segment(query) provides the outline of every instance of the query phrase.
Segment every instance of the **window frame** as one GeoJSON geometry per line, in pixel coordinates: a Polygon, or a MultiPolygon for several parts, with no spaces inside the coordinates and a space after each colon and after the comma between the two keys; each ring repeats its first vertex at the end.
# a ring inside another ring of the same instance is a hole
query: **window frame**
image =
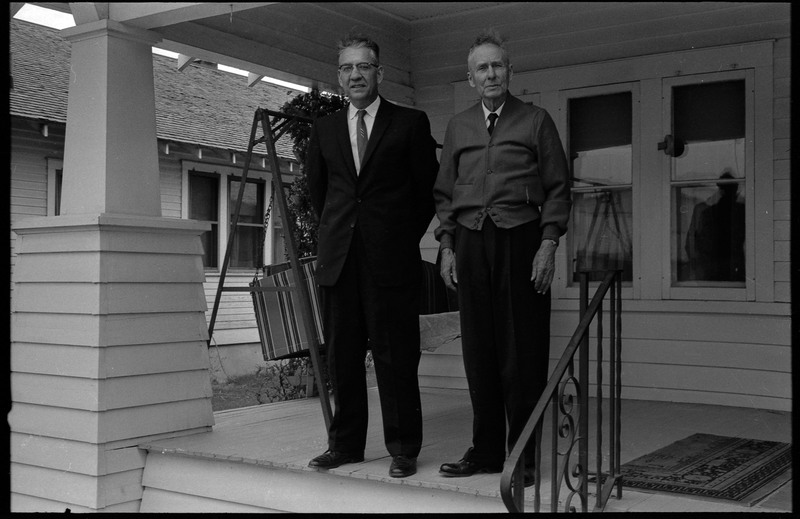
{"type": "MultiPolygon", "coordinates": [[[[267,183],[264,179],[249,177],[246,182],[256,185],[257,193],[260,186],[263,186],[263,191],[261,203],[261,211],[259,223],[248,223],[241,221],[241,212],[240,215],[240,220],[237,224],[239,228],[236,233],[240,236],[241,228],[246,227],[263,229],[264,221],[264,215],[268,205],[270,197],[266,196],[267,188],[267,183]]],[[[232,200],[238,195],[238,189],[235,193],[230,189],[233,182],[241,183],[242,179],[241,175],[227,175],[226,178],[228,194],[227,205],[227,213],[232,223],[235,201],[232,200]]],[[[266,234],[263,238],[261,254],[262,266],[266,264],[267,240],[266,234]]],[[[240,270],[252,270],[253,267],[248,267],[234,266],[232,262],[233,253],[229,259],[229,268],[240,270]]],[[[271,218],[268,224],[273,223],[271,218]]]]}
{"type": "MultiPolygon", "coordinates": [[[[641,157],[638,151],[641,146],[640,94],[638,81],[566,89],[559,91],[558,127],[565,153],[570,154],[568,106],[570,99],[599,96],[626,92],[630,92],[632,105],[631,118],[632,131],[631,138],[631,201],[633,212],[631,227],[631,238],[633,250],[632,259],[632,281],[623,282],[622,293],[623,298],[638,298],[636,280],[640,272],[639,255],[636,248],[639,238],[639,227],[637,223],[640,205],[639,194],[639,185],[641,157]]],[[[572,281],[573,275],[573,253],[578,245],[575,241],[575,234],[572,228],[568,226],[568,233],[561,239],[565,244],[565,261],[561,261],[564,283],[562,295],[571,298],[579,298],[579,282],[572,281]]],[[[587,192],[592,190],[587,188],[577,188],[578,192],[587,192]]],[[[571,188],[571,193],[577,192],[575,188],[571,188]]],[[[600,284],[594,281],[589,284],[600,284]]]]}
{"type": "Polygon", "coordinates": [[[753,274],[756,262],[754,241],[756,233],[755,228],[755,154],[754,143],[756,131],[754,121],[754,70],[749,68],[737,70],[666,77],[662,78],[662,127],[665,135],[672,133],[672,89],[677,86],[711,83],[734,80],[745,80],[745,176],[744,180],[745,226],[745,286],[690,286],[673,284],[672,260],[672,225],[673,187],[687,182],[672,180],[672,158],[664,154],[662,160],[662,194],[667,202],[663,212],[662,245],[664,266],[662,279],[664,299],[696,300],[754,301],[756,280],[753,274]]]}
{"type": "MultiPolygon", "coordinates": [[[[217,267],[203,267],[207,273],[217,273],[221,271],[230,230],[231,218],[229,207],[229,188],[231,178],[241,180],[243,169],[223,165],[185,160],[181,160],[182,174],[182,190],[181,218],[189,220],[189,172],[193,170],[199,173],[216,176],[218,180],[218,230],[217,267]]],[[[272,174],[265,171],[255,170],[251,168],[248,172],[248,181],[256,180],[265,182],[263,208],[268,207],[272,191],[272,174]]],[[[262,254],[264,259],[273,258],[273,240],[274,226],[271,219],[266,230],[266,236],[264,240],[262,254]]],[[[229,271],[233,274],[253,271],[252,267],[238,267],[229,266],[229,271]]]]}

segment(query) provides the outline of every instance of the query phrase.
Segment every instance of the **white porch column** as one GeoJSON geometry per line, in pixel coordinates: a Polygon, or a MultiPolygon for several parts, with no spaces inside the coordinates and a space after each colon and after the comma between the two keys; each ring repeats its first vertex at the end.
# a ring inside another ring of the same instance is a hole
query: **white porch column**
{"type": "Polygon", "coordinates": [[[151,46],[156,40],[152,34],[103,20],[64,31],[73,44],[62,198],[63,216],[31,219],[16,224],[18,255],[14,271],[11,349],[11,511],[139,511],[145,454],[136,447],[148,438],[177,436],[208,430],[213,424],[203,285],[202,248],[199,236],[209,226],[191,221],[161,218],[151,46]]]}
{"type": "Polygon", "coordinates": [[[130,28],[110,20],[102,20],[61,31],[72,44],[71,65],[63,175],[62,214],[97,214],[108,213],[153,216],[161,216],[152,58],[152,47],[159,39],[149,32],[130,28]]]}

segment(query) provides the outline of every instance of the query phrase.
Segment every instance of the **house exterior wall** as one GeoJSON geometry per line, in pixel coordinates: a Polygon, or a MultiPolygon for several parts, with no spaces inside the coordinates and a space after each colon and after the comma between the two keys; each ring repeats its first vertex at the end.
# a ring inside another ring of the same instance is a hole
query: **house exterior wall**
{"type": "MultiPolygon", "coordinates": [[[[687,51],[698,50],[696,41],[725,55],[726,50],[749,45],[768,47],[769,62],[746,65],[759,71],[755,74],[756,152],[754,238],[756,242],[755,280],[746,297],[737,301],[698,292],[692,296],[678,295],[658,277],[628,283],[623,291],[623,398],[679,401],[782,410],[791,410],[791,359],[789,246],[790,112],[790,40],[788,32],[788,9],[779,5],[660,4],[638,5],[632,9],[661,9],[661,19],[649,22],[633,17],[614,26],[615,33],[627,36],[611,45],[588,47],[588,43],[602,38],[602,30],[590,22],[588,14],[570,30],[570,38],[558,45],[548,40],[545,21],[534,19],[536,8],[510,8],[499,14],[495,27],[511,37],[509,42],[514,73],[510,89],[515,95],[548,109],[556,120],[563,138],[567,127],[560,98],[570,89],[641,80],[625,76],[628,67],[644,66],[657,68],[687,51]],[[686,20],[692,15],[692,26],[672,26],[669,21],[686,20]],[[621,74],[614,78],[602,69],[614,66],[621,74]],[[747,23],[734,16],[748,14],[747,23]]],[[[475,93],[466,82],[466,51],[471,41],[441,26],[442,32],[418,39],[417,46],[439,50],[424,55],[417,77],[417,107],[428,112],[435,138],[441,143],[448,119],[476,101],[475,93]],[[463,63],[464,79],[445,85],[436,82],[438,77],[458,60],[463,63]],[[457,55],[445,49],[452,48],[457,35],[460,42],[457,55]]],[[[569,234],[559,248],[552,317],[551,369],[556,363],[577,324],[578,301],[575,289],[567,282],[569,261],[565,250],[569,234]]],[[[458,345],[452,345],[424,353],[420,373],[421,386],[466,389],[458,345]]],[[[659,191],[651,187],[639,204],[649,208],[662,207],[659,191]]],[[[658,250],[639,251],[648,261],[669,262],[659,244],[658,250]]],[[[660,111],[640,114],[644,126],[662,118],[660,111]]],[[[615,7],[597,6],[597,19],[618,8],[632,14],[619,4],[615,7]]],[[[638,222],[642,228],[658,229],[660,217],[638,222]]],[[[643,83],[642,89],[661,88],[661,79],[643,83]]],[[[685,74],[676,68],[662,71],[661,77],[685,74]]],[[[710,63],[710,67],[722,69],[735,62],[710,63]]],[[[644,158],[659,159],[654,150],[643,152],[644,158]]]]}

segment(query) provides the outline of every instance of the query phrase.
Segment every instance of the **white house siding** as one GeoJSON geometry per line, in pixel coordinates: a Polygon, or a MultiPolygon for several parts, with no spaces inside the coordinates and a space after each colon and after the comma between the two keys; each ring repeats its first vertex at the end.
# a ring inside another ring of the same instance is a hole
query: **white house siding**
{"type": "MultiPolygon", "coordinates": [[[[48,138],[43,137],[38,120],[12,117],[10,123],[11,151],[10,172],[10,223],[12,224],[21,219],[30,217],[47,216],[47,159],[63,159],[64,125],[52,124],[48,125],[48,138]]],[[[15,247],[17,236],[10,229],[10,259],[12,280],[16,259],[15,247]]],[[[10,289],[13,297],[13,282],[10,289]]]]}
{"type": "MultiPolygon", "coordinates": [[[[416,28],[421,37],[414,40],[416,106],[428,113],[435,138],[441,143],[449,118],[473,102],[466,85],[466,52],[475,34],[488,25],[507,35],[515,75],[510,92],[531,101],[537,93],[536,86],[524,80],[526,74],[552,69],[555,84],[561,67],[645,56],[755,42],[772,42],[772,143],[771,171],[760,170],[755,173],[772,191],[773,202],[765,205],[772,218],[762,219],[756,234],[771,235],[774,243],[769,267],[759,266],[759,274],[769,282],[769,288],[752,301],[682,300],[636,295],[630,287],[623,290],[623,398],[680,401],[784,410],[791,410],[790,269],[790,30],[789,4],[721,3],[580,4],[577,15],[563,12],[563,4],[521,4],[498,6],[491,23],[455,16],[445,21],[420,22],[416,28]],[[464,78],[444,86],[447,77],[464,78]]],[[[424,353],[419,376],[424,387],[466,388],[458,343],[424,353]]],[[[566,289],[563,273],[556,283],[552,320],[551,369],[577,325],[577,303],[574,292],[566,289]]]]}
{"type": "Polygon", "coordinates": [[[161,197],[162,216],[166,218],[180,218],[182,209],[181,189],[182,183],[180,162],[172,158],[163,154],[164,144],[159,144],[159,157],[161,197]]]}
{"type": "Polygon", "coordinates": [[[789,303],[791,299],[790,288],[790,163],[791,143],[790,115],[791,73],[791,39],[783,38],[776,41],[774,47],[774,126],[773,130],[774,142],[774,167],[773,171],[775,204],[774,209],[775,270],[774,276],[775,292],[775,301],[789,303]]]}

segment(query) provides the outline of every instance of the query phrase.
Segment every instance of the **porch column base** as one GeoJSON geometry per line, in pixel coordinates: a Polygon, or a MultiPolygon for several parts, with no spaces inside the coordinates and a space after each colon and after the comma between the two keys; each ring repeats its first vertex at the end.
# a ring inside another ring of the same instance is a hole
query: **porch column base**
{"type": "Polygon", "coordinates": [[[145,440],[185,435],[209,430],[213,423],[207,342],[206,305],[200,234],[210,226],[198,222],[157,217],[98,214],[94,215],[70,215],[21,221],[12,227],[17,234],[17,256],[13,268],[13,304],[11,320],[11,377],[12,409],[8,416],[11,432],[11,511],[138,511],[143,490],[141,485],[145,453],[137,447],[145,440]]]}

